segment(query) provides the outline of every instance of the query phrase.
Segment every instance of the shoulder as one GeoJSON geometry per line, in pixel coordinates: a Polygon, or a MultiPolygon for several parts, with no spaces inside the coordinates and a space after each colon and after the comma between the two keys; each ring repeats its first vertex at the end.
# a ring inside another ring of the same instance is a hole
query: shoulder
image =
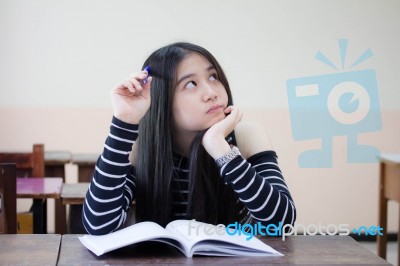
{"type": "Polygon", "coordinates": [[[245,121],[238,124],[235,129],[235,134],[237,145],[243,157],[246,159],[260,152],[269,150],[273,150],[272,144],[267,133],[266,129],[259,123],[251,121],[245,121]]]}

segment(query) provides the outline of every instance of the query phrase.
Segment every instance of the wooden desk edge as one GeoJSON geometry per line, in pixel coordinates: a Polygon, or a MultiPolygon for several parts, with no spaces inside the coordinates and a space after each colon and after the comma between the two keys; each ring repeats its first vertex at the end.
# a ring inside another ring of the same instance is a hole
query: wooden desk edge
{"type": "Polygon", "coordinates": [[[43,194],[39,195],[29,194],[17,194],[17,198],[20,199],[60,199],[61,197],[59,193],[57,195],[57,193],[55,194],[43,194]]]}
{"type": "Polygon", "coordinates": [[[0,265],[57,265],[61,248],[61,244],[62,234],[0,234],[0,265]]]}
{"type": "Polygon", "coordinates": [[[69,198],[61,197],[62,201],[62,204],[67,205],[82,205],[84,203],[84,199],[80,197],[74,198],[69,198]]]}
{"type": "MultiPolygon", "coordinates": [[[[355,239],[349,236],[328,236],[334,241],[332,242],[337,242],[336,239],[355,247],[353,248],[356,250],[360,250],[363,254],[367,254],[369,255],[368,259],[373,259],[371,262],[375,265],[392,265],[375,254],[361,246],[355,239]]],[[[83,236],[83,234],[66,234],[62,236],[61,243],[61,248],[60,250],[59,263],[62,258],[65,259],[65,252],[63,252],[63,244],[68,243],[69,245],[74,244],[79,243],[78,237],[83,236]]],[[[287,265],[287,263],[293,264],[304,262],[304,258],[300,257],[297,259],[292,257],[296,255],[296,252],[291,251],[291,254],[285,255],[283,258],[282,263],[278,262],[273,256],[271,260],[271,264],[278,265],[282,264],[287,265]]],[[[260,240],[273,248],[276,248],[273,242],[278,243],[281,241],[280,238],[270,237],[262,237],[260,240]]],[[[183,264],[187,263],[188,259],[181,255],[177,258],[174,254],[171,258],[166,258],[172,260],[168,262],[183,264]]],[[[213,258],[209,256],[200,256],[192,259],[201,264],[204,262],[204,264],[209,265],[213,258]]],[[[318,238],[324,237],[325,239],[326,236],[310,236],[288,236],[288,240],[290,239],[295,241],[302,240],[303,237],[308,238],[312,238],[318,241],[318,238]]],[[[102,258],[96,257],[92,254],[89,258],[90,261],[98,261],[101,263],[105,263],[106,260],[108,264],[114,259],[108,260],[107,256],[102,258]]],[[[126,262],[126,257],[121,259],[121,261],[118,260],[121,258],[116,257],[116,264],[120,263],[125,264],[126,262]]],[[[315,263],[316,259],[311,259],[309,263],[305,263],[304,265],[319,265],[315,263]]],[[[145,264],[151,263],[153,259],[144,259],[145,264]]],[[[327,262],[320,265],[331,265],[329,258],[327,262]]],[[[78,249],[86,250],[86,248],[81,244],[78,249]]],[[[253,257],[239,257],[242,259],[250,259],[253,257]]],[[[350,255],[348,263],[352,261],[352,255],[350,255]]],[[[160,262],[157,258],[154,262],[156,264],[160,262]]],[[[143,258],[139,258],[139,262],[143,262],[143,258]]],[[[282,250],[277,250],[284,254],[286,253],[282,250]]],[[[224,257],[217,257],[218,261],[224,257]]],[[[341,265],[350,265],[345,263],[341,263],[341,265]]],[[[227,263],[216,263],[219,265],[227,263]]],[[[136,260],[132,257],[132,261],[136,260]]],[[[231,259],[228,263],[232,263],[231,259]]],[[[63,265],[66,265],[65,260],[63,265]]]]}
{"type": "Polygon", "coordinates": [[[400,154],[383,154],[379,156],[378,157],[379,161],[385,163],[389,164],[400,165],[400,154]]]}

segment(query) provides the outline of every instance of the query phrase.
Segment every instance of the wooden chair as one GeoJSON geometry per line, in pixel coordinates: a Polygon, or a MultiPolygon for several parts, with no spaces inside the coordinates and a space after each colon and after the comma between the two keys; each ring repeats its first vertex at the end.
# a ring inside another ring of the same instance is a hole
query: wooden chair
{"type": "MultiPolygon", "coordinates": [[[[10,163],[15,164],[16,170],[16,177],[37,177],[42,178],[45,176],[44,153],[44,144],[34,144],[32,151],[20,152],[0,152],[0,163],[10,163]]],[[[40,208],[46,210],[47,203],[45,200],[35,199],[34,198],[31,210],[33,213],[37,213],[36,210],[40,208]]],[[[36,228],[43,228],[44,232],[47,227],[46,220],[43,218],[41,218],[44,224],[36,226],[34,221],[34,231],[39,230],[36,228]]],[[[16,185],[14,190],[16,194],[16,185]]],[[[16,212],[15,208],[14,210],[15,214],[16,212]]],[[[16,201],[14,204],[16,205],[16,201]]]]}
{"type": "Polygon", "coordinates": [[[17,225],[16,202],[16,164],[0,164],[0,233],[11,234],[17,234],[17,225]]]}
{"type": "Polygon", "coordinates": [[[45,177],[44,168],[45,170],[44,161],[44,144],[34,144],[32,152],[0,152],[0,163],[15,163],[17,171],[17,177],[45,177]]]}

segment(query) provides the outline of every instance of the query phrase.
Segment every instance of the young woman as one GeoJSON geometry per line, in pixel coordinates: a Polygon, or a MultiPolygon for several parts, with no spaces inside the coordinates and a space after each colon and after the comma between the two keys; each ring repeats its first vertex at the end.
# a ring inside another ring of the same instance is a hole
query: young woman
{"type": "Polygon", "coordinates": [[[136,221],[152,220],[164,226],[169,222],[176,219],[192,219],[213,224],[246,223],[260,222],[264,225],[273,224],[293,224],[296,217],[295,205],[277,163],[277,156],[261,126],[250,123],[240,123],[242,112],[233,105],[230,88],[224,72],[214,57],[204,48],[188,43],[176,43],[161,48],[151,54],[144,64],[150,68],[131,75],[128,79],[115,87],[111,94],[114,114],[109,134],[106,140],[103,152],[98,161],[83,208],[83,223],[88,233],[97,235],[109,233],[122,228],[134,199],[136,203],[136,221]]]}

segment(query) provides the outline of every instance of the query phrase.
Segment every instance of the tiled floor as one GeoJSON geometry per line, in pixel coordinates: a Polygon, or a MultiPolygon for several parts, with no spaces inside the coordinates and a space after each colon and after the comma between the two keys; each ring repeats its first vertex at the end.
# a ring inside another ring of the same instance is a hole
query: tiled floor
{"type": "MultiPolygon", "coordinates": [[[[397,259],[398,253],[397,255],[398,247],[398,242],[396,241],[389,241],[387,247],[387,256],[386,260],[390,263],[396,266],[397,264],[397,259]]],[[[377,254],[377,249],[376,242],[367,242],[361,241],[359,243],[375,254],[377,254]]]]}

